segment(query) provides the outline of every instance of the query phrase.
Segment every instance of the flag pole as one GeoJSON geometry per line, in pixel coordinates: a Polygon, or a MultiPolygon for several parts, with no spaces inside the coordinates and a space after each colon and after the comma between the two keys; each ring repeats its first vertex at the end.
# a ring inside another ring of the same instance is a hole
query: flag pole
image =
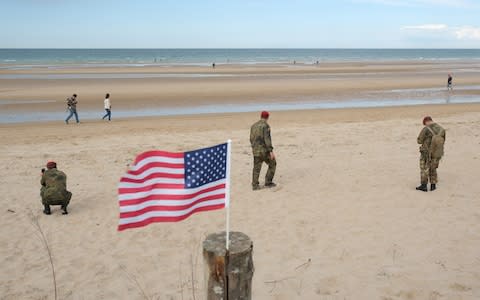
{"type": "Polygon", "coordinates": [[[227,253],[229,249],[230,223],[230,184],[231,180],[230,179],[231,157],[231,141],[230,138],[227,142],[227,156],[226,177],[226,199],[225,203],[226,209],[226,247],[227,253]]]}

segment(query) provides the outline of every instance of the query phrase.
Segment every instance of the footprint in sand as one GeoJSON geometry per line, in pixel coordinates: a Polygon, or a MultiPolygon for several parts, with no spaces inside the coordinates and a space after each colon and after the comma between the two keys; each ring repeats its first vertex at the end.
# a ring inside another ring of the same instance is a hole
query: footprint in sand
{"type": "Polygon", "coordinates": [[[456,291],[467,292],[465,291],[469,291],[473,288],[457,283],[453,283],[455,284],[450,285],[450,288],[456,291]]]}

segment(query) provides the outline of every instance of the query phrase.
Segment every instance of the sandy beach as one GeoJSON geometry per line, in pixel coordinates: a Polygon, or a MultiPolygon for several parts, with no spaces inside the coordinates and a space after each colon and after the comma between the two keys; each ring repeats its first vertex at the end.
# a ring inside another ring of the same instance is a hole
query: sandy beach
{"type": "MultiPolygon", "coordinates": [[[[257,113],[230,114],[114,120],[110,123],[91,121],[78,125],[67,125],[56,122],[9,124],[0,125],[0,160],[4,173],[1,178],[0,263],[0,299],[53,299],[52,275],[48,255],[31,220],[37,219],[48,241],[55,267],[59,299],[202,299],[205,293],[201,243],[207,234],[224,230],[224,210],[196,214],[183,222],[156,224],[136,230],[116,231],[118,219],[117,186],[119,178],[138,153],[151,149],[185,151],[222,142],[229,138],[233,139],[231,229],[246,233],[254,241],[254,258],[253,299],[478,299],[480,295],[480,187],[477,182],[480,168],[480,104],[454,104],[412,107],[273,112],[270,121],[278,164],[275,189],[253,192],[250,187],[252,159],[248,138],[249,126],[258,119],[257,113]],[[426,113],[432,115],[447,131],[446,155],[440,165],[438,191],[423,193],[414,190],[419,181],[417,136],[421,128],[421,120],[426,113]],[[67,173],[69,188],[73,193],[69,216],[62,216],[56,207],[50,217],[42,214],[39,193],[40,170],[48,159],[56,160],[60,169],[67,173]]],[[[22,97],[44,92],[25,86],[8,91],[3,81],[2,92],[22,97]]],[[[99,85],[92,82],[76,89],[80,95],[99,85]]],[[[67,87],[58,94],[59,99],[72,90],[67,87]]],[[[46,86],[45,90],[57,93],[57,89],[46,86]]]]}
{"type": "Polygon", "coordinates": [[[480,0],[222,1],[29,1],[2,1],[0,24],[0,185],[0,300],[225,300],[358,300],[480,300],[480,0]],[[276,168],[275,177],[264,163],[257,183],[259,158],[276,168]],[[438,177],[433,169],[439,162],[438,177]]]}

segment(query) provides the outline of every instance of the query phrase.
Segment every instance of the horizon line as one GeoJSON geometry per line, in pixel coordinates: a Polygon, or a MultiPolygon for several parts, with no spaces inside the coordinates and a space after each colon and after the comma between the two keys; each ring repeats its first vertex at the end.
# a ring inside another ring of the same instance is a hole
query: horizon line
{"type": "Polygon", "coordinates": [[[404,47],[396,47],[392,48],[386,47],[361,47],[357,48],[353,47],[322,47],[318,48],[314,47],[297,48],[291,47],[268,47],[264,48],[258,47],[254,47],[250,48],[246,47],[236,48],[218,47],[214,48],[202,47],[197,48],[193,47],[184,47],[162,48],[137,47],[133,48],[125,47],[127,48],[117,47],[113,48],[101,47],[91,47],[93,48],[83,47],[74,48],[68,47],[64,48],[60,47],[21,47],[17,48],[13,47],[0,47],[0,50],[480,50],[480,48],[432,48],[428,48],[422,47],[418,48],[404,47]]]}

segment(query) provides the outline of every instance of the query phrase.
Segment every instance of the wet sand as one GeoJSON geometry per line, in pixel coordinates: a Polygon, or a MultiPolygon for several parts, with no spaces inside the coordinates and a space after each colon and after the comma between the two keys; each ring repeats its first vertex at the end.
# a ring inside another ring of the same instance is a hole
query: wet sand
{"type": "MultiPolygon", "coordinates": [[[[391,90],[406,89],[437,89],[435,97],[458,96],[480,96],[480,88],[474,88],[480,81],[480,67],[472,62],[427,62],[393,62],[389,63],[332,63],[316,65],[219,65],[214,69],[207,67],[196,66],[99,67],[64,67],[60,69],[38,68],[26,70],[0,69],[0,99],[9,103],[1,105],[2,112],[11,111],[17,113],[24,111],[49,112],[65,112],[65,98],[76,92],[79,96],[78,112],[98,110],[100,114],[103,110],[103,98],[106,92],[111,94],[113,110],[151,109],[166,107],[187,107],[216,104],[291,103],[306,101],[330,101],[360,99],[381,99],[385,98],[402,100],[408,96],[408,92],[391,94],[391,90]],[[446,74],[453,71],[455,87],[465,87],[446,94],[446,74]],[[39,76],[44,75],[46,79],[2,79],[2,76],[19,76],[22,75],[39,76]],[[153,76],[161,77],[142,78],[142,74],[153,76]],[[21,101],[44,101],[26,104],[21,101]],[[73,79],[57,79],[62,75],[73,79]],[[137,78],[127,78],[134,74],[137,78]]],[[[427,98],[432,96],[432,92],[415,92],[416,98],[427,98]]]]}

